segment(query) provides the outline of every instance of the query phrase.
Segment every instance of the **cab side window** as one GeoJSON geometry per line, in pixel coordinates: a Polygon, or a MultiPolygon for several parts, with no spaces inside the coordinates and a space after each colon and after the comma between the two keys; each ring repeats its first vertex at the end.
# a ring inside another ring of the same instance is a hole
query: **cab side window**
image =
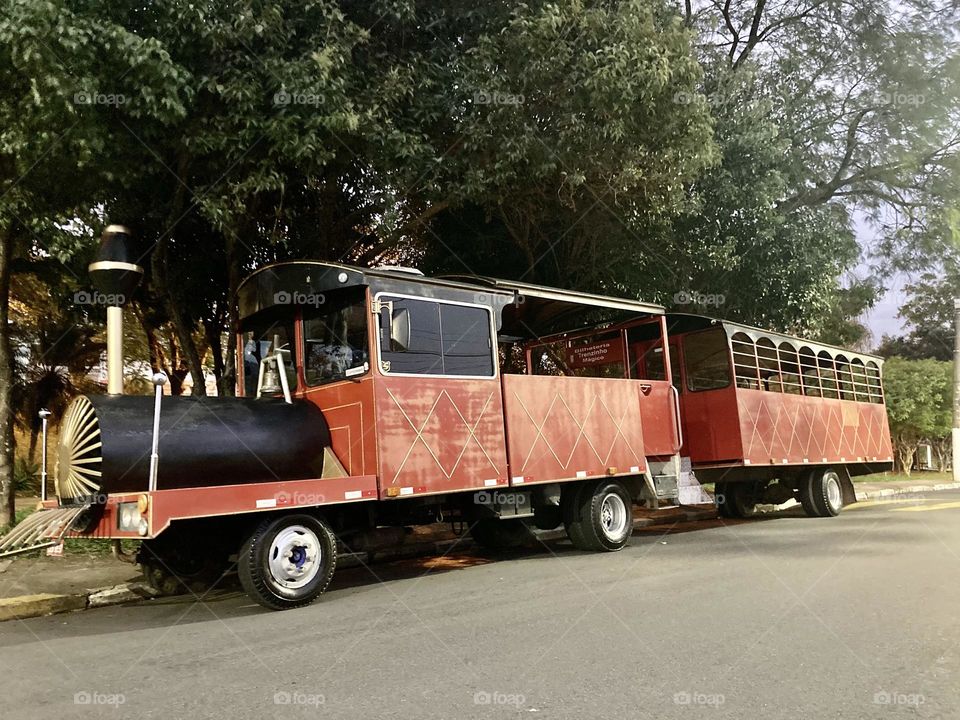
{"type": "Polygon", "coordinates": [[[487,377],[494,376],[493,348],[489,310],[482,307],[462,305],[430,300],[380,296],[381,304],[392,303],[392,317],[401,321],[393,324],[386,311],[381,315],[379,331],[380,339],[381,369],[387,373],[487,377]]]}

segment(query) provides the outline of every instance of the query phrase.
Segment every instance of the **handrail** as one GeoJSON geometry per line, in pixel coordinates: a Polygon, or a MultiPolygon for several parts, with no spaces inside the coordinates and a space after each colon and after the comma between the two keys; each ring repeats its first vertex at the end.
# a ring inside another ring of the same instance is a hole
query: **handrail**
{"type": "Polygon", "coordinates": [[[680,404],[680,394],[676,386],[671,382],[670,388],[674,396],[675,415],[677,440],[677,452],[680,452],[684,444],[682,428],[680,404]]]}

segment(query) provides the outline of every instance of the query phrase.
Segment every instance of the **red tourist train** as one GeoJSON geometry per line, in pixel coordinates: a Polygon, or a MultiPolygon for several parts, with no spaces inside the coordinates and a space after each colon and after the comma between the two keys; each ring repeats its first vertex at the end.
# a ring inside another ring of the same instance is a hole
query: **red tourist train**
{"type": "Polygon", "coordinates": [[[217,579],[236,559],[241,585],[254,600],[276,610],[308,604],[324,591],[332,577],[338,552],[355,552],[395,541],[405,527],[451,519],[463,523],[478,543],[495,549],[519,545],[536,529],[564,528],[573,544],[582,550],[619,550],[632,534],[634,505],[710,503],[699,483],[714,483],[721,514],[742,517],[756,504],[797,498],[810,516],[833,516],[855,499],[850,476],[890,469],[892,457],[878,358],[697,315],[671,314],[650,303],[477,277],[430,278],[404,267],[365,269],[324,262],[289,262],[259,269],[238,290],[237,398],[77,397],[61,421],[55,475],[56,497],[4,541],[0,551],[17,552],[55,542],[64,534],[105,539],[142,539],[138,558],[148,579],[160,588],[198,587],[217,579]]]}

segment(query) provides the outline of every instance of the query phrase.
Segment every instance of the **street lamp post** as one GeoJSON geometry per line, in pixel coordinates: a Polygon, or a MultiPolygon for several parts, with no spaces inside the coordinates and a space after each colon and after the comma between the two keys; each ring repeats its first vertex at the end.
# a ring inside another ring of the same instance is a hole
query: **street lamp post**
{"type": "Polygon", "coordinates": [[[955,314],[955,339],[954,362],[953,415],[952,442],[952,458],[953,478],[954,482],[960,482],[960,297],[954,300],[955,314]]]}

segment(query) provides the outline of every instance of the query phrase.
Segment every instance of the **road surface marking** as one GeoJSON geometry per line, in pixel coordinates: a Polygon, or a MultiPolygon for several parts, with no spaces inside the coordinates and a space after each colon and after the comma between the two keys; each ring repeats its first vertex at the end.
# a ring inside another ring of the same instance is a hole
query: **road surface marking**
{"type": "Polygon", "coordinates": [[[960,508],[960,501],[954,501],[952,502],[946,502],[929,505],[915,506],[911,507],[895,508],[891,509],[891,511],[910,511],[914,512],[921,511],[931,511],[949,509],[960,508]]]}

